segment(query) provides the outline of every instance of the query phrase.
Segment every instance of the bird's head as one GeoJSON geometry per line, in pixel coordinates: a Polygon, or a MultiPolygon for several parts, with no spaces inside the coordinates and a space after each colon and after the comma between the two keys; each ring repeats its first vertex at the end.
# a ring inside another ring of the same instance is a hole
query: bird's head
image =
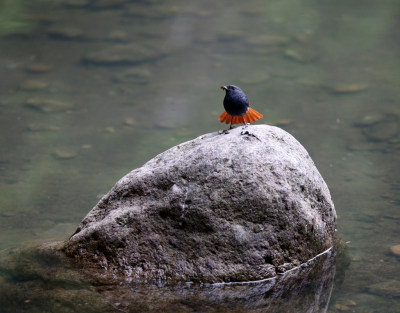
{"type": "Polygon", "coordinates": [[[230,85],[226,86],[221,86],[220,88],[226,91],[226,93],[235,92],[243,93],[243,91],[238,87],[234,85],[230,85]]]}

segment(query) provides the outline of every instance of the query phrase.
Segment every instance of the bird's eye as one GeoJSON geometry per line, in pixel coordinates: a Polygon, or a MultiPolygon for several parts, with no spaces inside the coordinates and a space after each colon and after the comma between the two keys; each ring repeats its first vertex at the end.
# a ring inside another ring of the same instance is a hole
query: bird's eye
{"type": "Polygon", "coordinates": [[[235,90],[235,87],[231,87],[232,90],[235,90]]]}

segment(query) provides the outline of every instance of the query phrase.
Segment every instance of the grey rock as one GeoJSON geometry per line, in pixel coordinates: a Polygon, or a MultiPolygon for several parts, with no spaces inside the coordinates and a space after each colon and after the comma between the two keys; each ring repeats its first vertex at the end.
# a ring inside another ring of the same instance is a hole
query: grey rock
{"type": "MultiPolygon", "coordinates": [[[[60,251],[62,242],[52,241],[37,246],[25,245],[21,248],[0,250],[0,300],[2,312],[27,312],[31,313],[54,312],[60,313],[83,312],[109,313],[122,312],[174,313],[178,312],[229,313],[235,312],[260,313],[292,312],[295,307],[297,313],[322,313],[326,311],[331,294],[335,269],[336,252],[332,249],[305,264],[277,277],[257,282],[233,284],[205,284],[201,285],[187,284],[170,285],[161,287],[151,284],[134,284],[127,282],[109,281],[105,284],[90,285],[79,273],[69,266],[67,258],[60,251]]],[[[69,224],[60,224],[57,228],[70,228],[69,224]]]]}
{"type": "Polygon", "coordinates": [[[336,225],[336,214],[328,188],[307,152],[291,135],[279,128],[265,125],[237,127],[227,133],[211,133],[171,148],[125,176],[99,202],[82,221],[74,235],[65,243],[64,252],[80,267],[90,275],[106,281],[111,278],[141,282],[157,281],[162,282],[196,281],[213,282],[250,281],[275,276],[279,267],[288,269],[305,262],[333,245],[336,225]]]}
{"type": "Polygon", "coordinates": [[[330,249],[328,252],[309,262],[282,275],[259,282],[231,284],[206,284],[202,285],[186,284],[173,285],[160,287],[149,284],[137,284],[125,283],[112,285],[108,284],[106,288],[101,286],[97,288],[103,298],[123,312],[172,313],[180,312],[225,313],[239,312],[254,313],[271,313],[294,312],[294,307],[296,313],[322,313],[326,312],[331,295],[335,270],[336,253],[330,249]]]}

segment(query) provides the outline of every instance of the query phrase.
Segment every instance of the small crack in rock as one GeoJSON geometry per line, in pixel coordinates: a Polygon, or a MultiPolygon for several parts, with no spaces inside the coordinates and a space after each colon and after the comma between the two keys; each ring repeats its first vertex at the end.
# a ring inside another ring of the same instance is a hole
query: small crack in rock
{"type": "Polygon", "coordinates": [[[247,130],[245,131],[241,131],[240,135],[246,136],[253,137],[260,141],[261,141],[255,134],[251,133],[247,130]]]}

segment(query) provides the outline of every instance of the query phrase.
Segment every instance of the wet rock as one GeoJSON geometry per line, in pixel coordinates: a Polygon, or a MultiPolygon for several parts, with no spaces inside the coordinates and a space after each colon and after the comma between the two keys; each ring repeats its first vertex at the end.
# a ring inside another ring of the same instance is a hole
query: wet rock
{"type": "Polygon", "coordinates": [[[107,127],[103,130],[105,130],[105,132],[112,134],[116,132],[115,128],[110,126],[108,127],[107,127]]]}
{"type": "Polygon", "coordinates": [[[64,3],[65,6],[75,8],[79,8],[87,6],[90,4],[91,0],[65,0],[64,3]]]}
{"type": "Polygon", "coordinates": [[[0,212],[0,216],[3,217],[13,217],[17,215],[18,213],[12,210],[4,210],[0,212]]]}
{"type": "Polygon", "coordinates": [[[65,0],[63,4],[67,7],[74,8],[78,8],[87,7],[95,9],[102,9],[117,8],[122,6],[128,1],[124,0],[65,0]]]}
{"type": "Polygon", "coordinates": [[[76,150],[74,149],[63,147],[65,148],[58,148],[54,150],[54,156],[59,159],[70,159],[75,158],[78,154],[76,150]]]}
{"type": "Polygon", "coordinates": [[[28,91],[33,91],[45,89],[49,86],[49,83],[41,81],[35,80],[29,80],[21,83],[19,87],[20,89],[28,91]]]}
{"type": "Polygon", "coordinates": [[[85,36],[82,30],[75,28],[70,27],[66,28],[52,28],[47,30],[46,32],[49,37],[53,39],[66,40],[80,40],[85,39],[85,36]]]}
{"type": "Polygon", "coordinates": [[[248,44],[260,46],[277,46],[286,44],[290,42],[290,38],[285,36],[277,35],[248,35],[245,40],[248,44]]]}
{"type": "Polygon", "coordinates": [[[110,33],[107,37],[107,39],[111,41],[122,42],[127,42],[129,39],[128,33],[124,31],[120,30],[118,30],[110,33]]]}
{"type": "Polygon", "coordinates": [[[90,144],[82,144],[80,148],[84,150],[87,150],[92,149],[93,146],[90,144]]]}
{"type": "Polygon", "coordinates": [[[336,225],[336,214],[328,188],[305,149],[290,135],[277,127],[258,125],[236,128],[226,133],[211,133],[173,147],[122,178],[108,194],[104,196],[82,221],[75,233],[65,244],[64,250],[74,263],[94,279],[107,281],[120,279],[141,282],[232,282],[257,280],[275,276],[279,266],[286,264],[290,268],[304,262],[333,245],[336,225]]]}
{"type": "Polygon", "coordinates": [[[59,251],[60,242],[56,242],[41,245],[40,247],[26,247],[18,249],[9,249],[0,251],[0,300],[2,312],[31,312],[35,313],[44,312],[81,312],[106,313],[119,312],[103,299],[90,284],[83,280],[81,276],[70,267],[65,257],[59,251]]]}
{"type": "Polygon", "coordinates": [[[159,121],[155,123],[154,124],[155,127],[161,129],[174,129],[178,126],[176,122],[167,120],[162,120],[164,121],[159,121]]]}
{"type": "Polygon", "coordinates": [[[246,34],[240,31],[231,30],[227,30],[223,32],[222,32],[217,35],[217,39],[220,41],[227,42],[240,40],[246,36],[246,34]]]}
{"type": "Polygon", "coordinates": [[[56,126],[43,123],[30,123],[29,125],[28,123],[27,129],[30,131],[35,131],[33,132],[42,131],[59,131],[60,129],[60,128],[56,126]]]}
{"type": "Polygon", "coordinates": [[[390,247],[390,251],[393,255],[400,256],[400,245],[395,245],[390,247]]]}
{"type": "Polygon", "coordinates": [[[370,126],[379,122],[383,122],[386,118],[384,114],[376,113],[372,113],[365,115],[360,118],[359,118],[354,121],[354,125],[360,127],[366,127],[370,126]]]}
{"type": "Polygon", "coordinates": [[[132,3],[126,6],[124,13],[125,15],[131,17],[137,17],[151,19],[161,19],[168,18],[173,16],[179,12],[179,8],[177,8],[169,4],[156,3],[151,6],[151,10],[149,10],[149,6],[141,3],[132,3]]]}
{"type": "Polygon", "coordinates": [[[377,123],[363,129],[363,132],[368,139],[372,141],[386,141],[398,135],[400,130],[399,127],[399,123],[394,121],[384,121],[377,123]]]}
{"type": "Polygon", "coordinates": [[[362,91],[368,88],[368,85],[364,83],[351,83],[349,84],[338,84],[334,85],[326,84],[321,84],[321,86],[335,93],[343,93],[341,94],[349,93],[353,93],[362,91]]]}
{"type": "Polygon", "coordinates": [[[400,296],[400,281],[396,280],[389,280],[374,284],[368,287],[369,292],[382,296],[389,298],[399,298],[400,296]]]}
{"type": "Polygon", "coordinates": [[[84,281],[81,275],[70,267],[65,257],[60,252],[61,242],[50,242],[37,247],[27,247],[0,251],[0,302],[2,306],[2,312],[69,312],[107,313],[122,312],[174,313],[179,312],[228,313],[236,312],[257,313],[292,312],[295,306],[297,313],[320,313],[325,311],[330,298],[335,270],[335,253],[330,251],[292,271],[275,278],[255,283],[202,285],[184,284],[176,286],[158,286],[146,284],[132,284],[128,282],[113,284],[112,280],[104,284],[94,284],[95,288],[84,281]]]}
{"type": "Polygon", "coordinates": [[[91,6],[94,8],[99,9],[104,9],[120,7],[126,3],[126,0],[95,0],[91,2],[91,6]]]}
{"type": "Polygon", "coordinates": [[[124,124],[129,126],[133,126],[137,124],[137,121],[133,118],[129,117],[131,118],[128,118],[124,119],[124,124]]]}
{"type": "Polygon", "coordinates": [[[74,106],[73,104],[50,99],[35,98],[31,98],[27,100],[26,99],[26,104],[31,107],[39,110],[43,112],[48,113],[60,112],[72,109],[74,106]]]}
{"type": "Polygon", "coordinates": [[[349,311],[350,309],[349,307],[343,304],[337,304],[335,305],[335,309],[337,309],[339,311],[349,311]]]}
{"type": "Polygon", "coordinates": [[[293,312],[294,307],[296,313],[320,313],[325,312],[331,295],[335,265],[335,253],[328,252],[314,260],[276,278],[252,283],[232,284],[205,284],[201,286],[190,284],[184,285],[159,287],[152,285],[123,283],[104,287],[100,286],[97,288],[103,298],[123,312],[174,313],[179,312],[228,313],[236,312],[261,313],[293,312]]]}
{"type": "Polygon", "coordinates": [[[284,55],[288,58],[295,61],[302,63],[307,63],[312,61],[316,59],[316,55],[313,53],[309,51],[303,50],[303,51],[292,49],[288,49],[284,51],[284,55]]]}
{"type": "Polygon", "coordinates": [[[94,51],[89,53],[83,57],[83,61],[87,63],[91,63],[99,65],[114,65],[133,64],[158,58],[163,56],[163,53],[154,49],[148,47],[144,47],[136,44],[122,45],[123,44],[110,47],[108,47],[98,51],[94,51]]]}
{"type": "Polygon", "coordinates": [[[48,72],[52,67],[50,65],[37,63],[36,64],[32,64],[26,67],[26,70],[30,72],[37,73],[41,73],[48,72]]]}
{"type": "Polygon", "coordinates": [[[142,84],[140,85],[148,84],[151,78],[152,78],[152,74],[151,71],[145,68],[133,68],[126,70],[119,73],[113,77],[113,80],[117,82],[122,82],[132,84],[142,84]]]}

